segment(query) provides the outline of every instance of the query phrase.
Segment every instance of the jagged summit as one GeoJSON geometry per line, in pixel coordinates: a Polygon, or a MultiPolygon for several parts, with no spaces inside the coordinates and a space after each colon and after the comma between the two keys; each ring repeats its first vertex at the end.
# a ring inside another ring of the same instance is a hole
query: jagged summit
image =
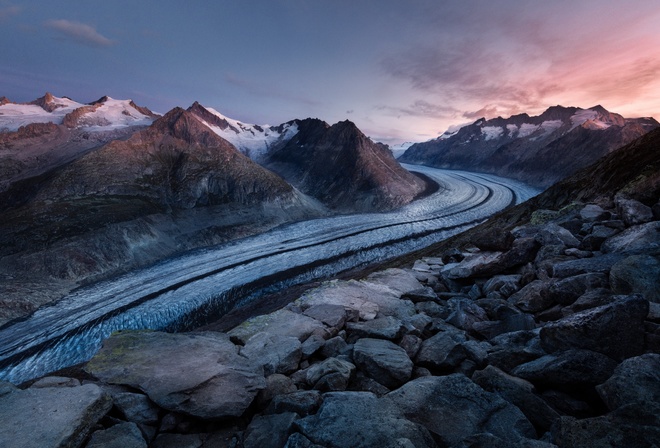
{"type": "Polygon", "coordinates": [[[187,110],[197,117],[216,134],[230,142],[244,154],[256,161],[261,161],[270,150],[288,140],[298,132],[298,119],[277,126],[248,124],[229,118],[212,108],[203,106],[198,102],[194,102],[187,110]]]}
{"type": "Polygon", "coordinates": [[[413,145],[400,157],[401,162],[416,163],[443,168],[462,169],[492,173],[521,180],[539,187],[546,187],[638,137],[660,125],[655,119],[626,119],[619,114],[610,112],[600,105],[585,109],[558,105],[550,107],[537,117],[524,114],[515,115],[506,119],[500,117],[488,120],[482,118],[453,132],[449,131],[434,140],[413,145]]]}
{"type": "Polygon", "coordinates": [[[400,166],[385,145],[375,143],[360,131],[355,124],[347,120],[335,124],[331,126],[319,119],[306,119],[298,121],[298,132],[286,143],[268,154],[265,164],[305,193],[338,210],[358,209],[368,211],[392,208],[408,203],[427,188],[423,181],[400,166]]]}

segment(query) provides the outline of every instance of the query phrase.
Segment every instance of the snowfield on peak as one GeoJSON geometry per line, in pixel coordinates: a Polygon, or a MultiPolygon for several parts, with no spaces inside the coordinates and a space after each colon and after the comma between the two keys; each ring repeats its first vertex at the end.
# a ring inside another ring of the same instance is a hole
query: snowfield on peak
{"type": "Polygon", "coordinates": [[[247,156],[254,160],[261,160],[275,144],[287,141],[297,134],[298,130],[298,124],[294,121],[277,126],[248,124],[235,120],[225,116],[216,110],[210,107],[202,106],[209,112],[217,117],[222,121],[226,122],[228,126],[224,128],[201,119],[203,123],[218,135],[231,143],[240,151],[247,156]]]}
{"type": "Polygon", "coordinates": [[[16,131],[23,126],[34,123],[43,123],[52,122],[60,125],[67,114],[84,105],[71,100],[67,98],[52,97],[55,109],[51,112],[49,112],[37,104],[24,104],[8,103],[0,106],[0,132],[12,132],[16,131]]]}
{"type": "Polygon", "coordinates": [[[82,128],[89,130],[107,130],[131,126],[148,126],[154,121],[154,116],[150,116],[137,109],[130,100],[116,100],[105,96],[103,100],[90,105],[79,103],[70,99],[47,95],[31,103],[8,103],[0,106],[0,132],[16,132],[20,127],[35,123],[46,123],[51,122],[57,125],[64,124],[66,117],[70,116],[67,126],[82,128]],[[38,104],[40,101],[45,107],[38,104]]]}
{"type": "Polygon", "coordinates": [[[155,119],[143,113],[131,105],[132,100],[118,100],[108,97],[104,101],[97,106],[95,110],[86,113],[79,119],[78,124],[85,128],[92,130],[96,128],[104,129],[140,125],[146,126],[151,124],[155,119]]]}

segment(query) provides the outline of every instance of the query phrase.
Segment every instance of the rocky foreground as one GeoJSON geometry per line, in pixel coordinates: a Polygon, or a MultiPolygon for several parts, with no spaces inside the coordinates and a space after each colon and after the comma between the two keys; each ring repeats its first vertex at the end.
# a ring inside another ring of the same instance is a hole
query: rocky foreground
{"type": "Polygon", "coordinates": [[[538,210],[527,225],[475,240],[473,245],[416,261],[412,269],[390,269],[371,274],[363,280],[332,281],[310,290],[280,311],[252,318],[226,333],[211,331],[181,334],[142,331],[118,333],[110,338],[76,378],[48,377],[19,388],[7,383],[0,384],[0,446],[23,447],[289,447],[660,447],[660,203],[652,208],[634,200],[619,198],[610,211],[593,204],[575,204],[558,211],[538,210]]]}

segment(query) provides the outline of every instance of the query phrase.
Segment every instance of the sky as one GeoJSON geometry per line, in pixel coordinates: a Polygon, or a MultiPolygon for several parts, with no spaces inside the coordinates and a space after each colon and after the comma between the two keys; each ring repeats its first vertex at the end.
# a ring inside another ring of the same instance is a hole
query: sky
{"type": "Polygon", "coordinates": [[[450,128],[482,118],[504,117],[524,112],[534,116],[553,105],[589,107],[599,104],[626,117],[653,116],[660,120],[660,2],[648,0],[551,0],[404,0],[202,0],[24,1],[0,0],[0,95],[16,102],[28,102],[48,92],[87,103],[104,96],[132,100],[162,114],[177,106],[188,108],[195,100],[243,122],[275,125],[297,118],[316,117],[331,123],[349,119],[374,140],[390,144],[431,140],[450,128]]]}

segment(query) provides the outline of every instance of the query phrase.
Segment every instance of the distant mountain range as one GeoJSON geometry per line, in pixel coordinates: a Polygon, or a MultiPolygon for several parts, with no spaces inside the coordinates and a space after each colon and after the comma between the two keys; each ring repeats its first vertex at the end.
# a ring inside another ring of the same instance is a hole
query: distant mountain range
{"type": "Polygon", "coordinates": [[[588,165],[603,156],[660,126],[654,118],[625,118],[600,106],[584,109],[573,107],[553,106],[538,116],[522,114],[512,116],[506,119],[500,117],[488,120],[482,118],[453,132],[447,132],[435,139],[427,142],[414,144],[400,157],[399,161],[443,168],[468,170],[491,173],[520,180],[535,186],[544,188],[588,165]]]}
{"type": "Polygon", "coordinates": [[[128,100],[117,100],[106,97],[87,105],[48,94],[28,104],[15,104],[3,97],[0,101],[0,298],[0,303],[22,295],[20,315],[68,291],[82,281],[90,281],[148,264],[179,252],[257,233],[281,224],[338,213],[385,211],[409,202],[429,188],[425,181],[402,168],[385,146],[372,142],[350,121],[331,125],[316,119],[295,120],[276,126],[262,126],[240,123],[196,102],[187,109],[175,108],[161,116],[128,100]]]}

